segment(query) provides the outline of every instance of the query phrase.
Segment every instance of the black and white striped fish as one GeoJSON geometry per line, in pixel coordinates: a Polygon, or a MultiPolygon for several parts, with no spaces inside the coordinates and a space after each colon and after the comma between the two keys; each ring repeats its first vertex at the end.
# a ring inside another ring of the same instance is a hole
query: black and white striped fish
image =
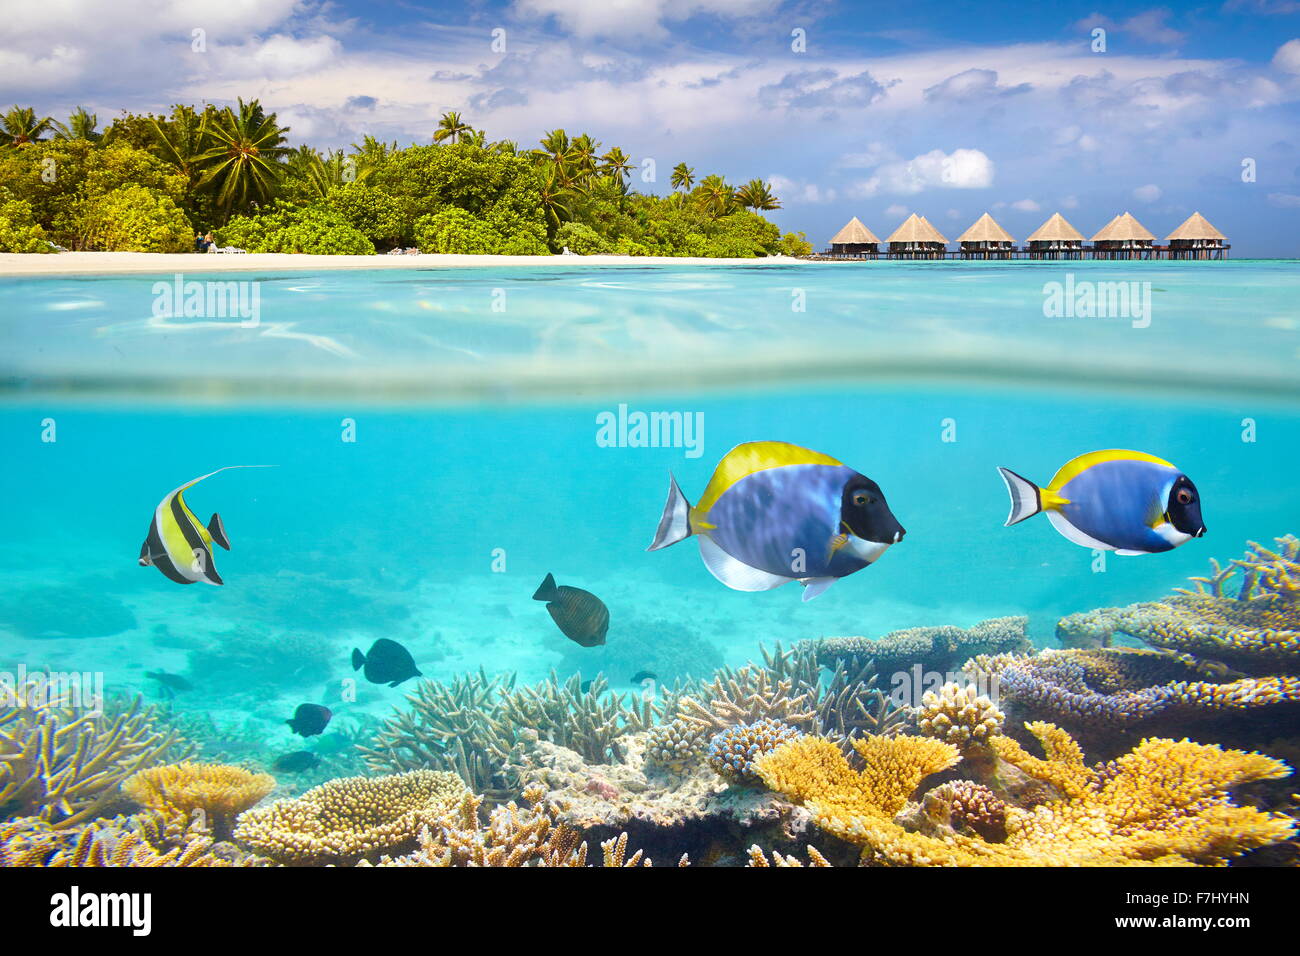
{"type": "Polygon", "coordinates": [[[185,503],[183,493],[204,479],[233,468],[269,466],[235,466],[224,467],[190,481],[169,493],[156,508],[147,536],[141,548],[138,562],[140,566],[153,566],[171,580],[184,585],[201,581],[217,586],[224,583],[215,567],[212,551],[214,543],[227,550],[231,547],[220,515],[215,512],[205,527],[185,503]]]}

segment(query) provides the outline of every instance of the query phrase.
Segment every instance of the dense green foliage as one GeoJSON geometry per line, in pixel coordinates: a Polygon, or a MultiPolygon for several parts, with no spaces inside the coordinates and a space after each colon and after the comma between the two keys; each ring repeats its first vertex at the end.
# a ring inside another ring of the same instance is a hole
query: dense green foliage
{"type": "Polygon", "coordinates": [[[455,112],[443,115],[430,145],[402,147],[369,137],[349,150],[327,151],[287,146],[288,129],[254,100],[232,108],[174,106],[166,116],[123,114],[100,133],[96,116],[80,108],[63,124],[16,106],[0,118],[0,243],[6,249],[48,246],[47,239],[71,249],[171,251],[193,248],[194,233],[213,231],[218,243],[254,251],[365,255],[415,245],[425,252],[522,255],[569,250],[578,254],[746,257],[810,252],[803,234],[782,234],[760,212],[781,208],[766,183],[755,178],[737,189],[715,174],[700,178],[683,162],[671,171],[672,194],[662,196],[634,191],[629,182],[640,168],[617,146],[605,150],[588,134],[570,138],[564,130],[549,131],[531,151],[508,141],[490,142],[455,112]]]}

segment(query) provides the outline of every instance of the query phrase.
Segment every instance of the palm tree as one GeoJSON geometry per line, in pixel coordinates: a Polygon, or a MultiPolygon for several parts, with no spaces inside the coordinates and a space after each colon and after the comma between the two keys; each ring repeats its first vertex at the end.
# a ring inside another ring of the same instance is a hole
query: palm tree
{"type": "Polygon", "coordinates": [[[350,182],[364,181],[370,173],[370,167],[363,167],[349,175],[347,163],[352,162],[355,168],[356,161],[347,157],[343,150],[330,150],[324,156],[314,148],[304,145],[293,152],[286,164],[286,171],[290,172],[305,185],[307,194],[313,199],[328,197],[330,193],[350,182]]]}
{"type": "Polygon", "coordinates": [[[154,151],[179,171],[187,180],[187,191],[193,190],[202,177],[202,162],[204,154],[212,146],[208,138],[207,115],[198,113],[192,106],[176,105],[169,119],[150,116],[150,122],[156,138],[154,151]]]}
{"type": "Polygon", "coordinates": [[[55,122],[53,124],[57,129],[54,138],[68,140],[82,140],[94,142],[102,139],[102,134],[96,131],[97,123],[97,114],[91,113],[82,106],[78,106],[70,116],[67,124],[55,122]]]}
{"type": "Polygon", "coordinates": [[[353,143],[351,147],[358,160],[358,166],[364,168],[371,168],[383,162],[390,153],[398,152],[398,145],[395,139],[391,144],[377,140],[374,136],[366,134],[361,145],[353,143]]]}
{"type": "Polygon", "coordinates": [[[563,180],[556,164],[548,163],[546,175],[540,178],[540,193],[542,209],[546,219],[549,232],[553,235],[563,222],[572,218],[571,202],[575,195],[572,189],[563,180]]]}
{"type": "Polygon", "coordinates": [[[575,166],[575,152],[567,134],[563,129],[557,129],[549,132],[539,141],[541,148],[531,151],[535,161],[545,166],[557,177],[557,181],[562,188],[572,189],[576,183],[575,166]]]}
{"type": "Polygon", "coordinates": [[[450,111],[443,114],[432,139],[436,143],[442,143],[449,140],[453,143],[462,142],[467,136],[473,132],[472,127],[465,123],[459,111],[450,111]]]}
{"type": "Polygon", "coordinates": [[[235,208],[245,208],[248,204],[269,202],[283,170],[282,160],[292,152],[284,143],[288,128],[279,126],[274,113],[266,115],[257,99],[245,104],[241,97],[237,114],[230,106],[212,113],[207,121],[207,131],[214,145],[198,158],[207,165],[203,183],[215,185],[217,202],[227,218],[235,208]]]}
{"type": "Polygon", "coordinates": [[[491,143],[488,148],[490,152],[503,155],[515,155],[518,151],[518,145],[516,141],[510,140],[502,140],[491,143]]]}
{"type": "Polygon", "coordinates": [[[707,177],[702,181],[699,188],[703,206],[715,219],[725,215],[731,211],[735,204],[735,193],[722,176],[714,174],[707,177]]]}
{"type": "Polygon", "coordinates": [[[596,163],[596,155],[600,145],[587,134],[582,134],[573,140],[570,147],[570,152],[575,173],[579,178],[585,178],[595,174],[597,170],[596,163]]]}
{"type": "Polygon", "coordinates": [[[671,184],[674,189],[680,189],[684,192],[689,192],[693,187],[695,180],[695,171],[684,162],[681,162],[673,168],[671,180],[671,184]]]}
{"type": "Polygon", "coordinates": [[[41,141],[44,136],[55,123],[50,117],[37,118],[34,109],[30,107],[21,108],[15,105],[0,120],[0,144],[14,146],[22,146],[41,141]]]}
{"type": "Polygon", "coordinates": [[[768,211],[782,208],[780,202],[774,194],[770,191],[770,187],[760,179],[753,179],[735,191],[735,198],[741,207],[764,211],[768,211]]]}
{"type": "Polygon", "coordinates": [[[602,156],[602,164],[600,171],[618,179],[620,183],[624,181],[628,172],[635,168],[630,162],[630,158],[618,147],[613,147],[602,156]]]}

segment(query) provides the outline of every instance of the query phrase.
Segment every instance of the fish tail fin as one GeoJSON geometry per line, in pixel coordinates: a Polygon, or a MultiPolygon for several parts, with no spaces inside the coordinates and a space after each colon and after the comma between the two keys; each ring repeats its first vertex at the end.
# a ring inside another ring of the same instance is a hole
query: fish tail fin
{"type": "Polygon", "coordinates": [[[231,546],[222,521],[218,513],[213,513],[207,528],[209,534],[214,542],[227,551],[231,550],[231,546]]]}
{"type": "Polygon", "coordinates": [[[652,543],[646,550],[650,551],[659,550],[686,539],[694,533],[691,524],[692,506],[681,491],[675,479],[670,472],[670,487],[667,500],[652,543]]]}
{"type": "Polygon", "coordinates": [[[1003,467],[999,467],[998,470],[1006,485],[1011,501],[1011,509],[1004,526],[1010,526],[1032,517],[1043,510],[1042,491],[1036,484],[1003,467]]]}
{"type": "Polygon", "coordinates": [[[558,589],[553,574],[548,573],[546,577],[533,596],[534,600],[548,602],[558,599],[558,589]]]}
{"type": "Polygon", "coordinates": [[[354,648],[351,660],[354,671],[359,670],[363,667],[366,661],[365,655],[358,649],[354,648]]]}

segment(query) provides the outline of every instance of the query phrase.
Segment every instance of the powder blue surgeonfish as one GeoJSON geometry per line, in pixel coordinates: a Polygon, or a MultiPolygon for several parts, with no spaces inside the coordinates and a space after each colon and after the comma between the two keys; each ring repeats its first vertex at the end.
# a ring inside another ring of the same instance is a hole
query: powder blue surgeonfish
{"type": "Polygon", "coordinates": [[[811,600],[837,580],[872,564],[893,544],[903,539],[905,532],[891,512],[877,483],[826,455],[783,442],[767,441],[738,444],[720,461],[698,504],[692,507],[671,475],[669,495],[650,551],[661,549],[694,535],[699,537],[702,559],[711,573],[726,586],[741,591],[768,590],[796,580],[805,585],[803,600],[811,600]]]}
{"type": "Polygon", "coordinates": [[[1071,541],[1089,549],[1112,550],[1121,555],[1136,555],[1168,551],[1206,533],[1201,513],[1200,496],[1191,480],[1172,463],[1143,452],[1116,449],[1091,452],[1077,457],[1061,467],[1046,487],[1041,487],[1005,468],[998,468],[1011,496],[1011,510],[1005,526],[1015,524],[1043,511],[1058,532],[1071,541]]]}
{"type": "Polygon", "coordinates": [[[184,492],[205,479],[226,470],[237,468],[271,467],[258,465],[238,465],[224,467],[190,481],[169,493],[157,507],[139,555],[138,565],[155,567],[168,578],[182,585],[201,581],[214,585],[224,584],[215,567],[212,551],[214,543],[227,550],[231,547],[221,518],[215,512],[206,526],[201,523],[184,500],[184,492]]]}

